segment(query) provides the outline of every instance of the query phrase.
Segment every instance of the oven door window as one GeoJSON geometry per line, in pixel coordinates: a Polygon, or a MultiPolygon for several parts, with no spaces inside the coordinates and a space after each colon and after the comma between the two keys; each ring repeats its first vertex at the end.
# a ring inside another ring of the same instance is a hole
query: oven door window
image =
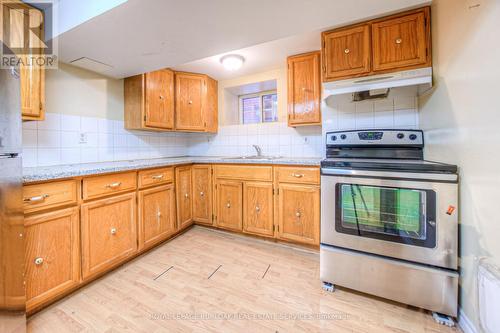
{"type": "Polygon", "coordinates": [[[436,235],[435,214],[436,198],[435,191],[404,188],[381,187],[352,184],[336,184],[336,191],[337,196],[335,230],[339,232],[353,235],[430,248],[434,248],[436,244],[436,235]]]}

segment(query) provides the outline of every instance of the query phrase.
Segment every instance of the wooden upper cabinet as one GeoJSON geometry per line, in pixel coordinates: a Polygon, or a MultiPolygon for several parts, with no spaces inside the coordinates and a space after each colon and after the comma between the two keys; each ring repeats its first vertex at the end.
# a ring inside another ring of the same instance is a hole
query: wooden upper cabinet
{"type": "Polygon", "coordinates": [[[218,109],[217,104],[217,82],[206,75],[192,73],[176,72],[175,77],[176,94],[175,99],[175,129],[179,131],[194,131],[217,132],[218,109]]]}
{"type": "Polygon", "coordinates": [[[347,27],[340,28],[322,33],[322,73],[323,81],[332,81],[419,68],[432,66],[431,45],[430,6],[405,12],[347,27]]]}
{"type": "Polygon", "coordinates": [[[139,202],[139,228],[138,237],[140,250],[150,247],[167,238],[176,231],[175,197],[173,184],[159,186],[140,191],[138,196],[139,202]]]}
{"type": "Polygon", "coordinates": [[[176,198],[177,200],[177,228],[182,229],[192,224],[193,217],[192,212],[192,204],[193,206],[192,197],[192,173],[191,166],[182,166],[176,168],[175,173],[176,198]]]}
{"type": "Polygon", "coordinates": [[[243,230],[248,233],[257,234],[263,236],[267,236],[274,237],[273,206],[273,183],[257,182],[244,182],[243,224],[243,230]]]}
{"type": "Polygon", "coordinates": [[[243,226],[242,214],[243,204],[243,183],[239,181],[225,180],[217,180],[216,185],[216,226],[232,230],[241,231],[243,226]]]}
{"type": "Polygon", "coordinates": [[[212,179],[211,175],[212,169],[211,165],[194,165],[192,168],[193,194],[193,217],[194,221],[212,225],[212,179]]]}
{"type": "Polygon", "coordinates": [[[431,59],[429,55],[430,41],[429,8],[425,8],[411,14],[384,20],[375,21],[372,25],[373,63],[373,71],[382,71],[392,69],[419,66],[430,66],[431,59]]]}
{"type": "Polygon", "coordinates": [[[327,81],[335,79],[365,75],[371,71],[370,27],[369,24],[363,25],[326,32],[322,33],[323,45],[323,60],[324,64],[323,73],[323,80],[327,81]]]}
{"type": "Polygon", "coordinates": [[[174,72],[168,69],[160,70],[130,77],[125,79],[124,84],[125,116],[125,128],[130,129],[171,130],[174,128],[174,72]]]}
{"type": "Polygon", "coordinates": [[[137,251],[137,231],[136,208],[136,194],[134,192],[92,202],[81,205],[82,270],[84,279],[90,278],[106,271],[125,260],[137,251]]]}
{"type": "Polygon", "coordinates": [[[320,52],[313,52],[294,56],[288,58],[288,126],[316,125],[321,124],[320,99],[321,97],[320,74],[320,52]]]}
{"type": "Polygon", "coordinates": [[[80,278],[79,231],[79,209],[75,207],[43,214],[35,215],[25,218],[26,236],[26,306],[29,311],[78,285],[80,278]]]}

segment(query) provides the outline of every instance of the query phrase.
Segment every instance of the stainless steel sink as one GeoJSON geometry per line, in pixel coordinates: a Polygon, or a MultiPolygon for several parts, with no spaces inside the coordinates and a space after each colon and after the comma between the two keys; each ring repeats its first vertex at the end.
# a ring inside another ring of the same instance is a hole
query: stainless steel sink
{"type": "Polygon", "coordinates": [[[222,159],[238,159],[236,160],[242,159],[240,160],[250,159],[269,160],[273,160],[282,158],[282,156],[270,156],[260,155],[262,156],[254,155],[250,155],[248,156],[244,156],[230,157],[226,157],[222,159]]]}

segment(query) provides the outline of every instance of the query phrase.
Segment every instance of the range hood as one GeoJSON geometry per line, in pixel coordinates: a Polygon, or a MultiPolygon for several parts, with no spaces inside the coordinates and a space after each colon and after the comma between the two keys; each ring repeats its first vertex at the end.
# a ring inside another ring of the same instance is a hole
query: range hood
{"type": "Polygon", "coordinates": [[[419,92],[426,91],[432,87],[432,66],[420,69],[396,72],[394,73],[381,74],[344,80],[323,83],[323,98],[326,99],[330,96],[351,93],[384,89],[388,89],[398,87],[419,85],[419,92]]]}

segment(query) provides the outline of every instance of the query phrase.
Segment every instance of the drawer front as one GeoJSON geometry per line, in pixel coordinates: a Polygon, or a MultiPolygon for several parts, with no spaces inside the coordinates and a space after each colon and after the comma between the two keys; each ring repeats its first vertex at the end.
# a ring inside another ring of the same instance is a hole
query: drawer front
{"type": "Polygon", "coordinates": [[[320,184],[320,173],[319,168],[309,167],[276,167],[276,174],[278,182],[297,183],[320,184]]]}
{"type": "Polygon", "coordinates": [[[138,176],[138,182],[139,188],[143,188],[156,185],[165,184],[173,182],[174,174],[173,168],[171,167],[169,168],[163,168],[148,170],[139,171],[138,176]]]}
{"type": "Polygon", "coordinates": [[[127,259],[137,251],[137,231],[136,208],[136,193],[129,193],[84,204],[81,206],[82,251],[82,270],[84,280],[108,270],[127,259]]]}
{"type": "Polygon", "coordinates": [[[115,174],[100,176],[85,178],[83,181],[83,199],[86,200],[100,197],[112,194],[119,193],[136,189],[136,172],[125,173],[115,174]]]}
{"type": "Polygon", "coordinates": [[[68,181],[63,181],[39,184],[27,185],[23,186],[23,204],[24,212],[28,213],[61,206],[66,205],[77,204],[78,198],[78,181],[74,180],[66,180],[68,181]]]}
{"type": "Polygon", "coordinates": [[[254,180],[265,181],[272,181],[272,167],[270,166],[239,165],[216,165],[215,168],[215,174],[216,178],[236,179],[241,180],[246,180],[250,181],[254,180]]]}
{"type": "Polygon", "coordinates": [[[26,236],[26,294],[27,300],[26,305],[28,311],[51,300],[79,284],[80,278],[79,235],[79,211],[77,207],[47,213],[34,215],[25,218],[26,236]]]}

